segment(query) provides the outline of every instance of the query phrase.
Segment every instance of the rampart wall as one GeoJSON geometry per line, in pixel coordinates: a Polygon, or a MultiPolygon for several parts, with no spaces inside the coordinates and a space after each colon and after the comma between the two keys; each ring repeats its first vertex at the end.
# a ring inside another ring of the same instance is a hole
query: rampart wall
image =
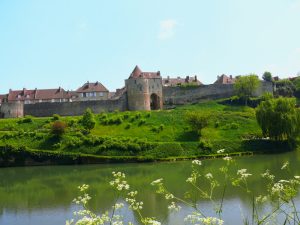
{"type": "Polygon", "coordinates": [[[115,110],[124,111],[127,109],[127,98],[125,93],[121,98],[114,100],[106,100],[84,101],[69,102],[59,103],[48,103],[48,102],[32,104],[24,104],[24,115],[30,115],[38,117],[42,117],[51,116],[54,114],[58,114],[62,116],[73,116],[82,115],[87,108],[89,108],[95,113],[106,112],[110,112],[115,110]]]}
{"type": "MultiPolygon", "coordinates": [[[[214,99],[227,98],[235,95],[233,84],[212,84],[210,85],[205,85],[193,87],[194,86],[186,87],[164,87],[163,90],[164,106],[172,105],[180,105],[184,104],[197,102],[203,100],[210,100],[214,99]]],[[[255,93],[256,96],[260,96],[265,92],[269,92],[273,93],[273,87],[271,82],[261,82],[260,86],[255,93]]]]}

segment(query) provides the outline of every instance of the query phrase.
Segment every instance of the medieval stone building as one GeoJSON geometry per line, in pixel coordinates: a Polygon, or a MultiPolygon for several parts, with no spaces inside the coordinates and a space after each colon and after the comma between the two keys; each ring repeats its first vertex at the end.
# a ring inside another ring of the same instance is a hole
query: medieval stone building
{"type": "MultiPolygon", "coordinates": [[[[117,111],[154,110],[159,110],[165,108],[172,108],[176,105],[181,105],[216,99],[232,97],[235,93],[234,88],[235,77],[225,75],[219,76],[215,84],[205,85],[198,81],[196,76],[183,79],[179,78],[168,78],[163,80],[160,72],[143,72],[137,65],[130,75],[125,81],[125,87],[118,89],[114,93],[110,93],[100,82],[85,84],[75,92],[66,91],[61,88],[40,90],[42,89],[11,91],[5,95],[0,95],[0,118],[21,117],[25,115],[30,115],[40,117],[56,114],[63,116],[73,116],[82,115],[87,108],[91,108],[94,113],[117,111]]],[[[273,92],[273,86],[271,82],[261,81],[261,85],[253,95],[259,96],[266,92],[273,92]]]]}
{"type": "Polygon", "coordinates": [[[157,72],[142,72],[140,68],[136,66],[127,80],[125,80],[126,90],[127,90],[128,108],[130,110],[153,110],[162,109],[163,101],[162,78],[159,71],[157,72]]]}

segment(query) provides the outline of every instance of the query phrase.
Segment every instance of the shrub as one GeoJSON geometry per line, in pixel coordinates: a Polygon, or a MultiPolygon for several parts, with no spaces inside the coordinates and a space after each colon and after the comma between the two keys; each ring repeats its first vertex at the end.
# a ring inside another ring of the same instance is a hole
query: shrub
{"type": "Polygon", "coordinates": [[[160,124],[159,129],[161,131],[165,130],[164,129],[164,124],[160,124]]]}
{"type": "Polygon", "coordinates": [[[218,128],[220,125],[220,121],[216,121],[214,125],[215,128],[218,128]]]}
{"type": "Polygon", "coordinates": [[[131,125],[129,122],[127,125],[126,123],[125,129],[130,129],[131,125]]]}
{"type": "Polygon", "coordinates": [[[33,121],[33,117],[28,115],[27,115],[22,119],[17,122],[20,123],[32,123],[33,121]]]}
{"type": "Polygon", "coordinates": [[[56,121],[60,119],[60,115],[56,114],[53,114],[52,119],[54,121],[56,121]]]}
{"type": "Polygon", "coordinates": [[[58,121],[54,121],[51,127],[51,133],[55,136],[60,137],[65,133],[66,129],[67,126],[65,122],[57,120],[58,121]]]}
{"type": "Polygon", "coordinates": [[[81,120],[81,123],[84,128],[88,131],[89,131],[95,127],[96,122],[94,118],[94,114],[92,112],[90,108],[87,108],[81,120]]]}
{"type": "Polygon", "coordinates": [[[69,122],[68,120],[68,125],[69,127],[73,127],[76,126],[77,120],[73,119],[72,118],[69,122]]]}
{"type": "Polygon", "coordinates": [[[138,122],[138,126],[141,126],[146,123],[146,120],[142,119],[138,122]]]}
{"type": "Polygon", "coordinates": [[[202,150],[207,151],[211,151],[213,147],[210,141],[206,140],[200,140],[198,147],[202,150]]]}
{"type": "Polygon", "coordinates": [[[186,117],[186,122],[188,123],[192,130],[199,133],[200,136],[201,134],[201,130],[207,126],[208,126],[208,122],[210,118],[211,117],[207,114],[202,113],[198,112],[190,112],[186,114],[185,119],[186,117]]]}
{"type": "Polygon", "coordinates": [[[129,113],[125,113],[123,116],[124,121],[125,120],[129,118],[129,113]]]}

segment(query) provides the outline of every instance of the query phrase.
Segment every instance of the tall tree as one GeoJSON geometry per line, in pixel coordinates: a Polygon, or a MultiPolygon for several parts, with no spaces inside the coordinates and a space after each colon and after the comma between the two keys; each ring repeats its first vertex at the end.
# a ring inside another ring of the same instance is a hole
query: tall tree
{"type": "Polygon", "coordinates": [[[94,127],[96,123],[94,116],[94,115],[91,110],[90,108],[87,108],[83,115],[81,122],[81,123],[85,129],[89,131],[94,128],[94,127]]]}
{"type": "Polygon", "coordinates": [[[263,80],[267,81],[272,82],[273,80],[272,74],[270,72],[266,71],[265,73],[264,71],[263,77],[262,75],[263,80]]]}
{"type": "Polygon", "coordinates": [[[277,99],[270,99],[266,101],[262,101],[256,110],[256,115],[257,121],[262,130],[263,136],[268,137],[274,140],[288,140],[297,136],[298,136],[300,124],[300,111],[295,107],[296,103],[295,99],[283,98],[282,97],[277,99]]]}
{"type": "Polygon", "coordinates": [[[247,105],[247,102],[250,97],[254,95],[255,90],[259,87],[260,83],[260,82],[257,75],[253,74],[250,74],[246,76],[242,76],[238,77],[234,85],[234,90],[235,88],[236,93],[239,97],[245,101],[245,105],[247,105]]]}

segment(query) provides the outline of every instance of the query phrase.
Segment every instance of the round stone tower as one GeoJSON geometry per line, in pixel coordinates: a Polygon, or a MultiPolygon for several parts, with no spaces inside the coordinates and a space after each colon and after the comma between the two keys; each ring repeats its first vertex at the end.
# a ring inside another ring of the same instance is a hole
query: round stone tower
{"type": "Polygon", "coordinates": [[[4,102],[1,104],[0,111],[0,117],[3,118],[14,118],[23,117],[24,115],[24,106],[23,102],[4,102]]]}
{"type": "Polygon", "coordinates": [[[162,86],[162,79],[159,72],[142,72],[140,68],[136,66],[130,76],[125,82],[126,87],[127,91],[128,109],[133,111],[136,110],[155,110],[162,109],[163,105],[162,86]]]}

